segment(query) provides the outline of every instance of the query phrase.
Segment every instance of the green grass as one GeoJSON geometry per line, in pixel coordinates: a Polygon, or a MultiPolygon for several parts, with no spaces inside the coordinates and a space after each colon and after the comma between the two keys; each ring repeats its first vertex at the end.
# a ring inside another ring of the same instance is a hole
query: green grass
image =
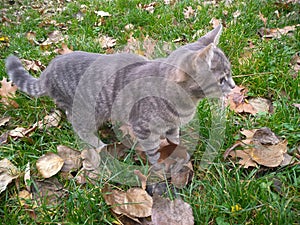
{"type": "MultiPolygon", "coordinates": [[[[300,111],[291,105],[300,102],[300,76],[293,78],[290,72],[290,59],[300,48],[300,27],[290,36],[283,36],[279,39],[263,40],[256,32],[265,25],[259,18],[259,11],[268,19],[267,28],[274,28],[300,24],[299,4],[285,4],[278,0],[264,0],[234,1],[228,7],[222,0],[217,6],[211,5],[205,6],[197,1],[179,1],[173,6],[165,5],[161,0],[152,14],[137,8],[138,3],[148,3],[152,1],[127,1],[123,0],[111,1],[89,1],[79,0],[52,6],[55,12],[44,15],[32,6],[44,1],[26,1],[9,6],[7,1],[1,1],[0,9],[4,16],[17,24],[0,25],[0,37],[9,37],[9,47],[1,42],[0,78],[7,77],[4,67],[4,58],[13,53],[22,58],[39,60],[46,65],[56,54],[44,55],[39,46],[31,45],[25,37],[25,32],[34,31],[39,42],[47,38],[48,33],[57,29],[54,25],[39,27],[40,23],[47,20],[55,20],[66,25],[67,29],[62,29],[63,34],[68,35],[67,44],[77,50],[106,53],[95,40],[100,35],[108,35],[118,40],[115,49],[122,49],[130,35],[130,31],[125,31],[124,26],[130,23],[135,26],[132,35],[138,39],[148,35],[153,39],[169,43],[183,35],[190,43],[198,38],[193,36],[199,29],[201,36],[211,29],[210,20],[215,17],[221,19],[226,25],[220,41],[220,46],[231,61],[236,83],[248,87],[250,96],[260,96],[270,98],[274,106],[274,113],[256,116],[238,115],[232,112],[228,112],[226,124],[226,136],[225,143],[213,165],[207,172],[200,171],[198,166],[201,159],[201,151],[194,154],[194,163],[195,175],[192,183],[181,191],[182,198],[193,207],[195,224],[299,224],[300,212],[300,166],[271,169],[243,169],[228,161],[222,160],[222,153],[240,137],[239,130],[257,128],[267,126],[278,135],[288,140],[289,152],[294,152],[300,144],[300,111]],[[253,44],[252,55],[248,62],[241,64],[239,62],[250,40],[253,44]],[[105,24],[96,27],[99,18],[95,14],[96,9],[109,12],[112,16],[105,19],[105,24]],[[197,17],[184,19],[183,10],[188,6],[192,6],[197,11],[197,17]],[[83,4],[88,6],[82,21],[75,20],[74,16],[83,4]],[[237,9],[241,13],[234,24],[233,14],[237,9]],[[235,211],[231,209],[235,206],[239,206],[241,210],[235,211]],[[279,10],[280,18],[276,17],[275,10],[279,10]],[[279,191],[275,184],[280,180],[279,191]],[[224,16],[224,9],[229,13],[224,16]],[[63,11],[56,10],[65,7],[63,11]]],[[[58,176],[68,193],[60,205],[53,207],[45,205],[36,208],[38,220],[34,221],[20,204],[16,197],[18,190],[24,188],[12,185],[0,195],[0,224],[112,224],[114,219],[101,194],[104,183],[100,181],[97,186],[89,184],[84,187],[79,186],[73,181],[67,181],[58,176]]],[[[46,152],[56,152],[56,146],[61,144],[80,149],[80,144],[65,117],[58,128],[51,128],[45,131],[35,131],[30,138],[13,141],[0,147],[0,159],[8,158],[23,171],[27,162],[31,162],[32,168],[38,158],[46,152]]],[[[27,127],[40,120],[55,108],[54,103],[46,97],[34,99],[18,91],[16,98],[20,108],[0,106],[1,117],[8,116],[12,117],[8,125],[0,128],[0,134],[19,126],[27,127]]],[[[210,122],[208,105],[205,101],[200,104],[199,113],[202,134],[207,137],[207,126],[210,122]]],[[[50,46],[50,52],[61,45],[57,44],[50,46]]]]}

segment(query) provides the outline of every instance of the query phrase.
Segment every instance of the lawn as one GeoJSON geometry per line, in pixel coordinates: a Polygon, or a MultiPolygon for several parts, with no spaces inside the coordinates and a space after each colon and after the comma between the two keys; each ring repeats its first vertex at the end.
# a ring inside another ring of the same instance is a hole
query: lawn
{"type": "MultiPolygon", "coordinates": [[[[288,154],[298,156],[300,153],[300,110],[293,105],[300,103],[299,55],[300,47],[300,1],[280,0],[215,1],[157,1],[151,9],[150,1],[131,1],[77,0],[15,1],[3,0],[0,4],[1,19],[0,30],[0,79],[7,77],[4,66],[4,61],[7,56],[14,54],[21,58],[37,62],[37,68],[31,68],[31,74],[38,77],[43,65],[47,65],[58,53],[54,50],[62,48],[62,42],[74,50],[111,54],[132,47],[132,40],[139,41],[145,46],[133,47],[137,54],[146,54],[150,51],[147,47],[159,46],[149,57],[162,57],[167,55],[172,47],[195,41],[213,28],[214,23],[221,22],[224,28],[219,45],[228,57],[232,65],[232,73],[236,84],[248,88],[248,97],[261,97],[271,100],[273,108],[272,112],[253,115],[246,113],[238,113],[227,109],[224,145],[219,149],[217,157],[207,170],[201,170],[200,163],[207,142],[203,140],[198,151],[193,154],[194,177],[190,184],[180,191],[180,197],[192,207],[196,224],[215,224],[219,225],[236,224],[299,224],[300,212],[300,164],[271,168],[263,166],[244,168],[237,163],[223,158],[223,153],[237,141],[243,138],[239,130],[268,127],[278,136],[288,141],[288,154]],[[277,36],[271,31],[268,37],[264,32],[259,32],[263,28],[280,28],[282,34],[277,36]],[[59,31],[62,36],[56,37],[49,42],[45,42],[52,31],[59,31]],[[112,46],[104,46],[103,37],[111,37],[107,44],[112,46]],[[287,26],[295,27],[287,33],[287,26]],[[294,63],[298,58],[298,68],[294,63]],[[109,16],[102,13],[108,12],[109,16]]],[[[84,185],[77,184],[75,179],[67,180],[59,174],[55,176],[61,183],[66,193],[62,202],[56,205],[43,204],[38,205],[28,202],[24,205],[17,196],[20,190],[24,189],[24,182],[19,180],[13,181],[0,195],[0,224],[119,224],[112,214],[101,193],[107,181],[100,179],[96,184],[88,183],[84,185]]],[[[64,145],[77,149],[81,149],[81,144],[70,124],[63,115],[59,126],[35,131],[29,137],[8,141],[0,144],[0,159],[8,158],[20,171],[24,171],[28,162],[30,162],[32,174],[36,174],[35,164],[39,157],[48,152],[57,152],[57,145],[64,145]]],[[[52,100],[46,97],[35,99],[21,92],[17,92],[14,100],[19,106],[0,104],[0,117],[10,117],[9,123],[0,127],[0,135],[17,127],[29,127],[54,111],[55,105],[52,100]]],[[[211,124],[211,114],[208,100],[199,103],[198,114],[201,137],[208,140],[211,124]]]]}

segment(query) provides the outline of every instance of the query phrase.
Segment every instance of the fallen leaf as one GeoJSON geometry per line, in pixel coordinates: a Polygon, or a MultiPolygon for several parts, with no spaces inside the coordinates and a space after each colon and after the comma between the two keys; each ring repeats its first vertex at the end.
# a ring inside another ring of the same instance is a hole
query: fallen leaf
{"type": "Polygon", "coordinates": [[[300,24],[296,24],[298,25],[288,26],[287,26],[283,28],[260,28],[258,32],[261,37],[266,38],[279,38],[283,35],[289,35],[293,33],[300,25],[300,24]]]}
{"type": "Polygon", "coordinates": [[[249,150],[245,149],[247,150],[236,150],[229,153],[230,156],[234,158],[239,158],[241,159],[237,162],[245,168],[253,167],[257,167],[258,166],[256,162],[252,160],[250,154],[249,155],[249,150]]]}
{"type": "Polygon", "coordinates": [[[104,198],[107,204],[111,206],[112,206],[112,211],[117,214],[122,214],[127,216],[131,218],[139,218],[151,216],[151,212],[152,206],[153,203],[152,198],[145,190],[138,188],[131,188],[125,192],[124,191],[114,190],[104,193],[104,198]]]}
{"type": "Polygon", "coordinates": [[[162,197],[156,194],[154,194],[153,198],[152,217],[151,215],[153,225],[171,225],[169,224],[176,225],[192,225],[194,224],[194,220],[192,208],[189,204],[180,199],[176,199],[173,201],[170,200],[162,197]]]}
{"type": "Polygon", "coordinates": [[[268,144],[273,145],[277,145],[280,141],[278,137],[267,127],[262,127],[264,128],[256,129],[252,137],[253,141],[256,141],[263,145],[267,145],[268,144]]]}
{"type": "Polygon", "coordinates": [[[146,190],[147,178],[144,174],[140,173],[142,172],[138,170],[136,170],[135,169],[134,174],[137,175],[141,183],[141,186],[143,190],[146,190]]]}
{"type": "Polygon", "coordinates": [[[110,13],[103,11],[94,11],[94,13],[98,16],[103,17],[107,17],[111,16],[110,13]]]}
{"type": "Polygon", "coordinates": [[[0,95],[1,99],[0,100],[3,104],[7,105],[11,105],[16,108],[18,107],[18,104],[13,100],[11,98],[15,97],[15,93],[17,89],[17,86],[12,84],[12,81],[9,81],[9,83],[5,77],[0,81],[1,86],[0,91],[0,95]]]}
{"type": "Polygon", "coordinates": [[[259,164],[262,165],[269,167],[276,167],[280,165],[284,158],[283,154],[287,152],[287,140],[285,140],[275,145],[264,145],[254,141],[254,148],[251,149],[250,154],[252,159],[259,164]]]}
{"type": "Polygon", "coordinates": [[[294,103],[293,106],[294,106],[300,110],[300,104],[298,104],[294,103]]]}
{"type": "Polygon", "coordinates": [[[55,52],[61,55],[68,54],[73,52],[73,48],[72,45],[69,49],[67,45],[68,44],[62,43],[62,48],[60,49],[56,49],[55,52]]]}
{"type": "Polygon", "coordinates": [[[116,44],[116,39],[115,39],[111,37],[105,36],[101,36],[98,40],[102,48],[105,49],[114,47],[116,44]]]}
{"type": "Polygon", "coordinates": [[[40,61],[36,60],[29,60],[24,59],[20,60],[22,61],[26,70],[36,73],[39,73],[47,67],[43,65],[42,64],[40,61]]]}
{"type": "Polygon", "coordinates": [[[272,104],[270,100],[263,98],[260,97],[247,99],[246,95],[248,91],[245,87],[241,86],[236,86],[227,96],[226,105],[229,105],[230,109],[236,112],[237,113],[249,113],[253,115],[264,112],[271,113],[272,111],[272,104]]]}
{"type": "Polygon", "coordinates": [[[233,146],[225,151],[224,158],[225,158],[229,155],[232,157],[240,158],[242,159],[238,162],[246,168],[250,166],[256,167],[257,164],[262,165],[268,167],[276,167],[281,165],[285,165],[289,162],[291,162],[290,157],[286,155],[287,153],[287,140],[280,140],[268,127],[263,127],[263,128],[251,130],[244,130],[243,133],[246,137],[246,140],[239,141],[233,146]],[[236,150],[232,152],[238,146],[244,147],[244,150],[236,150]]]}
{"type": "Polygon", "coordinates": [[[256,98],[252,98],[248,99],[248,104],[249,104],[255,109],[256,113],[271,113],[272,111],[272,104],[270,100],[264,98],[258,97],[256,98]]]}
{"type": "Polygon", "coordinates": [[[20,173],[16,167],[7,159],[5,158],[0,161],[0,193],[6,190],[8,184],[12,182],[12,180],[17,179],[15,178],[19,177],[20,173]]]}
{"type": "Polygon", "coordinates": [[[39,44],[36,40],[36,33],[31,31],[30,31],[26,33],[25,36],[27,39],[31,44],[35,44],[39,45],[39,44]]]}
{"type": "Polygon", "coordinates": [[[57,110],[56,110],[50,114],[45,116],[43,120],[37,122],[37,127],[42,130],[43,129],[47,129],[53,127],[57,127],[61,119],[61,115],[62,115],[61,111],[57,110]]]}
{"type": "Polygon", "coordinates": [[[9,117],[4,117],[0,119],[0,127],[4,126],[9,122],[11,118],[9,117]]]}
{"type": "Polygon", "coordinates": [[[294,78],[296,78],[297,77],[300,70],[300,52],[298,52],[292,57],[291,62],[291,64],[290,62],[292,69],[292,71],[291,71],[294,78]]]}
{"type": "Polygon", "coordinates": [[[280,164],[281,167],[287,166],[292,164],[296,161],[294,157],[286,153],[283,154],[284,159],[283,160],[280,164]]]}
{"type": "Polygon", "coordinates": [[[23,206],[27,203],[25,202],[32,199],[32,194],[27,190],[22,190],[18,193],[18,197],[20,201],[22,207],[23,206]]]}
{"type": "Polygon", "coordinates": [[[184,10],[183,15],[184,13],[184,18],[189,19],[195,16],[195,10],[190,6],[189,6],[185,9],[184,10]]]}
{"type": "Polygon", "coordinates": [[[45,178],[49,178],[58,173],[61,169],[63,167],[64,161],[61,157],[54,153],[50,152],[42,156],[37,160],[36,165],[37,169],[41,175],[45,178]]]}
{"type": "Polygon", "coordinates": [[[134,29],[134,25],[132,24],[129,24],[125,25],[124,29],[127,31],[133,30],[134,29]]]}
{"type": "Polygon", "coordinates": [[[8,132],[9,133],[7,134],[15,140],[19,139],[17,138],[22,138],[30,135],[37,127],[34,125],[30,128],[28,128],[18,127],[8,132]]]}
{"type": "Polygon", "coordinates": [[[75,170],[79,170],[82,165],[81,158],[81,152],[68,147],[67,146],[59,145],[57,148],[58,155],[64,160],[64,164],[61,170],[63,172],[69,172],[75,170]]]}
{"type": "Polygon", "coordinates": [[[213,28],[215,28],[221,24],[223,22],[219,19],[213,18],[210,20],[210,24],[211,24],[213,28]]]}
{"type": "Polygon", "coordinates": [[[260,20],[264,23],[264,27],[266,27],[267,23],[267,18],[260,12],[259,11],[259,16],[260,20]]]}
{"type": "Polygon", "coordinates": [[[63,191],[63,186],[58,180],[56,177],[51,177],[51,178],[40,181],[34,181],[34,185],[32,185],[32,190],[33,198],[37,201],[39,205],[48,205],[46,206],[53,205],[57,205],[61,203],[65,194],[66,194],[64,190],[63,191]]]}
{"type": "Polygon", "coordinates": [[[138,8],[142,9],[152,14],[153,12],[154,14],[155,7],[158,3],[156,2],[152,2],[148,4],[138,4],[138,8]]]}
{"type": "Polygon", "coordinates": [[[53,31],[48,34],[48,38],[51,43],[58,43],[64,40],[65,39],[61,31],[57,30],[55,30],[53,31]]]}

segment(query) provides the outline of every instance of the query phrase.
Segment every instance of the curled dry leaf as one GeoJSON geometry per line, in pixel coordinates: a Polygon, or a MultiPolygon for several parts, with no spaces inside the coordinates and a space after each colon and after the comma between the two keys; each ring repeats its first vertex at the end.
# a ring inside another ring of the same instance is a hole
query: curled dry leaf
{"type": "Polygon", "coordinates": [[[295,104],[297,103],[293,104],[293,106],[294,106],[300,110],[300,104],[295,104]]]}
{"type": "Polygon", "coordinates": [[[38,122],[37,123],[38,128],[41,129],[47,129],[53,127],[57,127],[61,119],[61,115],[62,115],[61,111],[57,110],[56,110],[50,114],[45,116],[44,119],[38,122]]]}
{"type": "Polygon", "coordinates": [[[61,55],[68,54],[73,52],[73,48],[72,45],[69,49],[67,45],[68,44],[62,43],[62,48],[61,49],[57,49],[54,51],[61,55]]]}
{"type": "Polygon", "coordinates": [[[266,28],[260,28],[258,32],[261,37],[266,38],[279,38],[283,35],[289,35],[293,33],[300,25],[300,24],[296,24],[298,25],[288,26],[287,26],[283,28],[270,28],[272,29],[266,28]]]}
{"type": "Polygon", "coordinates": [[[19,139],[17,138],[22,138],[30,135],[30,134],[38,127],[34,125],[30,128],[28,128],[18,127],[10,131],[9,131],[8,135],[14,139],[15,140],[19,139]]]}
{"type": "Polygon", "coordinates": [[[51,177],[51,178],[40,181],[34,181],[35,185],[31,186],[33,187],[32,189],[33,199],[37,200],[38,204],[40,205],[44,204],[49,205],[56,205],[60,204],[65,194],[65,191],[63,190],[63,186],[58,180],[56,177],[51,177]]]}
{"type": "Polygon", "coordinates": [[[39,158],[36,163],[36,166],[40,174],[45,178],[49,178],[58,173],[61,169],[63,167],[64,161],[61,157],[54,153],[50,152],[49,152],[39,158]]]}
{"type": "Polygon", "coordinates": [[[194,220],[192,208],[189,204],[180,199],[176,199],[173,201],[170,200],[162,197],[156,194],[153,196],[153,200],[152,217],[151,215],[153,225],[171,225],[169,224],[176,225],[192,225],[194,224],[194,220]]]}
{"type": "Polygon", "coordinates": [[[32,199],[32,194],[27,190],[22,190],[18,193],[18,197],[20,201],[21,206],[23,206],[27,203],[25,202],[32,199]]]}
{"type": "Polygon", "coordinates": [[[247,99],[247,95],[246,95],[248,91],[245,87],[241,86],[237,86],[227,95],[227,99],[226,104],[229,105],[230,109],[238,113],[249,113],[253,115],[256,115],[257,113],[268,112],[272,112],[272,106],[271,102],[267,99],[261,98],[260,97],[256,98],[247,99]]]}
{"type": "Polygon", "coordinates": [[[115,39],[111,37],[105,36],[101,36],[98,40],[102,48],[105,49],[114,47],[116,44],[116,39],[115,39]]]}
{"type": "Polygon", "coordinates": [[[38,73],[45,69],[46,68],[40,61],[34,60],[30,60],[22,59],[22,61],[24,65],[25,69],[31,72],[38,73]]]}
{"type": "Polygon", "coordinates": [[[18,170],[9,160],[5,158],[6,159],[1,160],[0,163],[0,193],[4,191],[7,187],[8,184],[12,182],[12,180],[16,179],[19,175],[20,174],[18,170]]]}
{"type": "Polygon", "coordinates": [[[294,78],[296,78],[297,77],[300,70],[300,52],[298,52],[292,57],[291,61],[290,65],[291,63],[292,70],[291,72],[294,78]]]}
{"type": "Polygon", "coordinates": [[[78,170],[82,166],[81,157],[81,152],[68,147],[67,146],[59,145],[57,148],[58,155],[64,160],[64,164],[61,170],[63,172],[69,172],[74,170],[78,170]]]}
{"type": "Polygon", "coordinates": [[[219,19],[213,18],[210,20],[210,24],[211,24],[213,28],[215,28],[221,24],[222,24],[222,21],[219,19]]]}
{"type": "Polygon", "coordinates": [[[190,6],[189,6],[185,9],[184,10],[183,15],[184,13],[184,18],[188,19],[194,17],[195,15],[195,10],[190,6]]]}
{"type": "Polygon", "coordinates": [[[122,214],[127,216],[131,218],[139,218],[151,216],[151,212],[152,206],[153,203],[152,198],[145,190],[138,188],[132,188],[124,192],[125,191],[112,190],[106,193],[104,193],[104,198],[107,204],[112,206],[112,211],[117,214],[122,214]]]}
{"type": "Polygon", "coordinates": [[[261,165],[263,165],[269,167],[276,167],[280,165],[284,158],[283,154],[286,153],[287,149],[287,140],[285,140],[275,145],[264,145],[256,141],[254,141],[254,147],[250,151],[251,158],[256,162],[261,165]]]}
{"type": "Polygon", "coordinates": [[[6,105],[10,105],[16,108],[18,107],[18,104],[13,100],[11,98],[15,97],[15,93],[17,89],[17,86],[12,84],[12,83],[10,80],[8,83],[7,78],[4,77],[0,82],[1,86],[0,91],[0,98],[1,96],[0,102],[1,102],[6,105]]]}
{"type": "Polygon", "coordinates": [[[268,128],[264,127],[264,128],[252,130],[246,130],[241,133],[245,135],[247,139],[238,142],[224,153],[225,159],[229,155],[236,158],[240,158],[239,164],[243,165],[246,169],[251,166],[255,167],[259,164],[268,167],[276,167],[282,165],[286,165],[288,161],[292,162],[287,155],[287,140],[281,140],[268,128]],[[237,150],[232,152],[237,146],[241,146],[245,148],[244,150],[237,150]]]}
{"type": "Polygon", "coordinates": [[[153,12],[154,14],[155,7],[158,3],[156,2],[152,2],[148,4],[138,4],[138,8],[142,9],[152,14],[153,12]]]}
{"type": "Polygon", "coordinates": [[[0,119],[0,127],[4,126],[10,121],[10,117],[4,117],[0,119]]]}
{"type": "Polygon", "coordinates": [[[107,17],[111,16],[110,13],[103,11],[94,11],[97,16],[103,17],[107,17]]]}

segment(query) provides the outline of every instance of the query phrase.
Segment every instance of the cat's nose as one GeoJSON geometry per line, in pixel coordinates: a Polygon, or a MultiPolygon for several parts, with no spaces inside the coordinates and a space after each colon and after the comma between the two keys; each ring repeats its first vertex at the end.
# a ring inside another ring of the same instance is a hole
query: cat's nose
{"type": "Polygon", "coordinates": [[[232,89],[236,86],[234,81],[231,77],[228,81],[228,84],[231,89],[232,89]]]}

